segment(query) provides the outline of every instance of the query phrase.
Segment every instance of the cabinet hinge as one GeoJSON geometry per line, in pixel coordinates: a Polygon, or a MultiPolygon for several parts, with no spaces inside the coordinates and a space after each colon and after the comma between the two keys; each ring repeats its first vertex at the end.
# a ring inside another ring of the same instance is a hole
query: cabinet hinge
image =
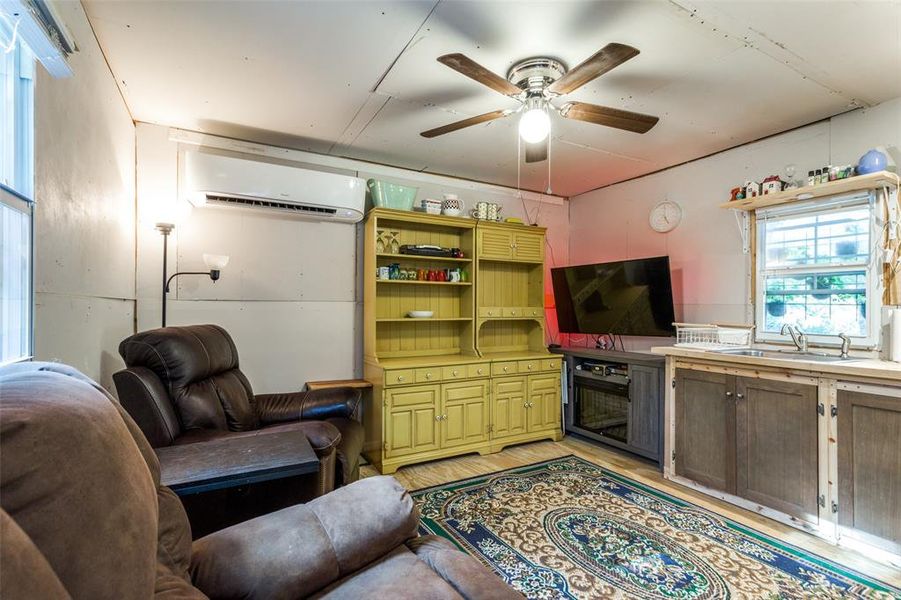
{"type": "Polygon", "coordinates": [[[837,513],[838,511],[838,503],[834,501],[831,504],[831,508],[833,513],[837,513]]]}
{"type": "Polygon", "coordinates": [[[384,442],[383,444],[383,448],[386,452],[388,448],[388,442],[384,442]]]}
{"type": "Polygon", "coordinates": [[[830,413],[831,417],[836,417],[838,414],[838,409],[836,405],[832,405],[830,409],[830,413]]]}
{"type": "Polygon", "coordinates": [[[387,399],[383,399],[383,406],[386,407],[388,406],[388,402],[387,399]]]}
{"type": "Polygon", "coordinates": [[[676,380],[674,377],[671,381],[671,385],[674,390],[676,387],[676,380]]]}
{"type": "Polygon", "coordinates": [[[825,414],[825,408],[823,403],[819,403],[817,406],[817,413],[822,416],[826,415],[825,414]]]}
{"type": "Polygon", "coordinates": [[[674,462],[675,462],[676,458],[676,452],[674,449],[671,453],[671,461],[674,462]]]}
{"type": "Polygon", "coordinates": [[[818,505],[821,507],[825,508],[826,506],[826,501],[825,496],[826,495],[822,494],[818,496],[818,505]]]}

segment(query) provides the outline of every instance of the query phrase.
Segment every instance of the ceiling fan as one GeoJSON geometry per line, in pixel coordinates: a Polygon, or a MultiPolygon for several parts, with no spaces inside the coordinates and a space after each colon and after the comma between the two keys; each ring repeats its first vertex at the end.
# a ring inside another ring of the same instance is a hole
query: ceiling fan
{"type": "Polygon", "coordinates": [[[568,72],[561,62],[551,58],[541,57],[524,60],[512,66],[505,79],[460,53],[442,55],[437,61],[500,93],[518,100],[522,104],[517,109],[497,110],[422,132],[422,137],[431,138],[521,112],[519,133],[526,145],[526,163],[545,161],[548,153],[548,136],[550,132],[550,110],[559,113],[562,117],[639,133],[646,133],[659,121],[658,117],[582,102],[567,102],[559,107],[554,103],[556,99],[577,89],[639,54],[639,50],[625,44],[611,43],[568,72]]]}

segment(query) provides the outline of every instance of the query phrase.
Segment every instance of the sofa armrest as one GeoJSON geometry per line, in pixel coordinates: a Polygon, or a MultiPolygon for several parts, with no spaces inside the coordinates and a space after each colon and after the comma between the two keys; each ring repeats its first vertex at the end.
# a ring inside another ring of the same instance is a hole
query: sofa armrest
{"type": "Polygon", "coordinates": [[[194,541],[191,568],[192,582],[209,597],[256,598],[291,598],[305,597],[364,566],[417,535],[418,513],[408,493],[392,476],[378,476],[359,481],[302,505],[298,505],[233,526],[194,541]]]}
{"type": "Polygon", "coordinates": [[[361,398],[361,390],[352,388],[342,387],[309,391],[255,395],[257,410],[261,423],[268,424],[294,420],[323,420],[337,417],[352,418],[355,414],[361,398]]]}
{"type": "Polygon", "coordinates": [[[168,392],[162,382],[153,371],[145,367],[130,367],[114,374],[113,378],[120,403],[137,424],[152,447],[156,448],[171,445],[182,432],[181,426],[168,392]]]}

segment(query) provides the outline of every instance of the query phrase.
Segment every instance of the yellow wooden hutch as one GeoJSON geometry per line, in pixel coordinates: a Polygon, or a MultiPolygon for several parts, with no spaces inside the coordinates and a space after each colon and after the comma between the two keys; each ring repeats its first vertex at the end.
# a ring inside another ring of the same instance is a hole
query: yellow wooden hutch
{"type": "Polygon", "coordinates": [[[365,223],[364,282],[364,377],[374,385],[363,411],[367,438],[364,454],[382,473],[392,473],[403,465],[472,452],[491,453],[511,444],[541,439],[559,440],[562,436],[560,391],[561,359],[548,353],[545,347],[544,275],[545,232],[544,228],[377,208],[370,212],[365,223]],[[467,276],[460,282],[378,279],[377,269],[395,263],[410,269],[461,268],[467,276]],[[401,245],[426,244],[461,249],[463,258],[416,256],[397,252],[401,245]],[[406,317],[413,310],[434,312],[428,320],[406,317]]]}

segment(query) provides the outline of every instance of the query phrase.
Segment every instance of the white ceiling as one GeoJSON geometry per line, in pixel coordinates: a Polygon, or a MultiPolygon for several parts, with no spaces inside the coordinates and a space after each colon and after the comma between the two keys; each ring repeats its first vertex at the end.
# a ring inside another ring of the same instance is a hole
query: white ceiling
{"type": "MultiPolygon", "coordinates": [[[[399,1],[85,1],[86,10],[130,109],[137,120],[516,187],[518,174],[516,118],[508,118],[427,140],[418,132],[499,108],[516,107],[516,102],[477,84],[435,61],[442,53],[461,52],[503,76],[516,61],[538,55],[555,56],[571,68],[610,41],[639,47],[642,54],[566,97],[657,115],[661,122],[644,136],[555,117],[552,130],[551,190],[564,197],[643,174],[866,105],[901,96],[901,2],[706,1],[537,2],[399,1]]],[[[543,192],[547,187],[547,162],[521,167],[521,187],[543,192]]]]}

